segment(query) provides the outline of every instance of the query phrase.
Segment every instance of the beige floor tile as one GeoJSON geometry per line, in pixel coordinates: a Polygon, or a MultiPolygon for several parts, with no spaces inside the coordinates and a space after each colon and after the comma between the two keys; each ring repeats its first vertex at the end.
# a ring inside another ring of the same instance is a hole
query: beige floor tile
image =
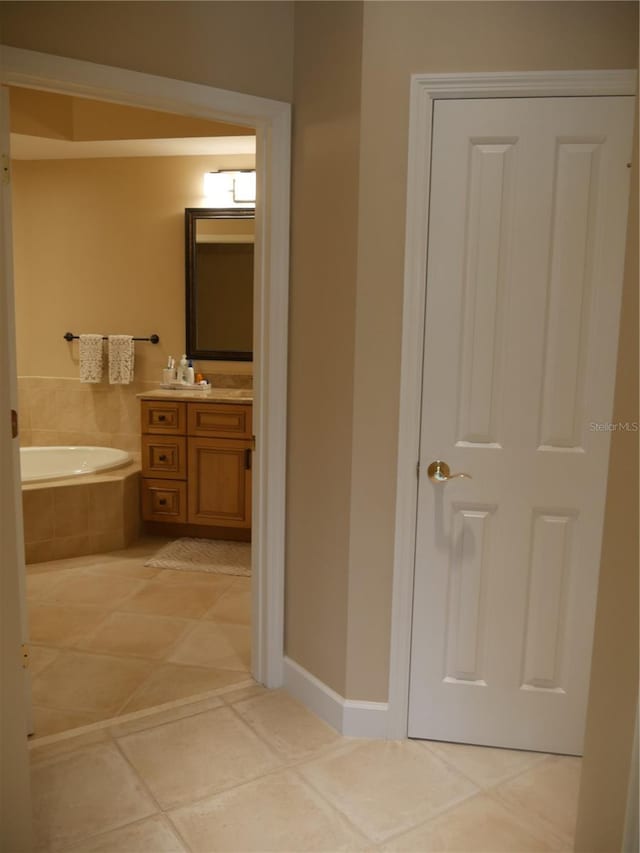
{"type": "Polygon", "coordinates": [[[60,605],[41,602],[30,603],[29,610],[29,616],[30,638],[33,643],[57,647],[69,647],[88,632],[94,630],[109,613],[105,608],[83,605],[60,605]]]}
{"type": "Polygon", "coordinates": [[[544,835],[536,835],[514,818],[507,808],[483,793],[467,800],[406,834],[387,842],[382,849],[386,851],[409,851],[413,853],[540,853],[557,850],[553,843],[544,840],[544,835]]]}
{"type": "Polygon", "coordinates": [[[92,604],[107,607],[114,607],[127,598],[144,588],[146,581],[114,575],[110,576],[105,574],[89,573],[84,572],[68,578],[53,587],[49,594],[50,600],[63,604],[92,604]]]}
{"type": "Polygon", "coordinates": [[[167,659],[172,662],[245,672],[249,672],[251,667],[251,635],[250,628],[243,625],[221,624],[206,621],[202,621],[177,645],[167,659]]]}
{"type": "Polygon", "coordinates": [[[217,651],[187,648],[184,662],[168,664],[166,658],[196,625],[196,621],[228,590],[238,583],[240,591],[248,589],[251,580],[222,575],[164,570],[144,566],[145,559],[165,543],[154,539],[120,551],[52,561],[27,568],[32,644],[32,667],[35,694],[40,712],[40,730],[49,734],[115,714],[127,713],[200,695],[249,680],[250,638],[248,626],[224,622],[218,631],[211,620],[200,639],[209,640],[213,629],[220,646],[217,651]],[[150,668],[135,680],[130,669],[120,673],[114,659],[148,661],[150,668]],[[84,663],[79,669],[84,675],[78,680],[70,670],[69,659],[59,656],[60,650],[77,652],[84,663]],[[95,690],[90,682],[96,673],[101,681],[95,690]],[[84,704],[67,704],[73,700],[84,704]]]}
{"type": "Polygon", "coordinates": [[[243,592],[246,593],[251,592],[252,584],[251,577],[247,577],[235,576],[232,583],[231,590],[239,593],[243,592]]]}
{"type": "Polygon", "coordinates": [[[120,713],[127,713],[200,694],[236,683],[246,681],[247,673],[228,670],[209,669],[165,663],[158,666],[136,692],[122,709],[120,713]]]}
{"type": "Polygon", "coordinates": [[[43,646],[32,645],[29,649],[29,668],[32,678],[40,673],[60,655],[60,649],[50,648],[43,646]]]}
{"type": "Polygon", "coordinates": [[[489,787],[514,776],[534,766],[548,757],[542,753],[492,748],[477,746],[430,741],[420,741],[420,743],[481,787],[489,787]]]}
{"type": "Polygon", "coordinates": [[[102,718],[102,714],[84,711],[61,710],[48,707],[44,707],[34,704],[33,709],[34,737],[39,738],[56,734],[93,723],[102,718]]]}
{"type": "Polygon", "coordinates": [[[495,794],[512,810],[554,831],[562,841],[570,842],[574,839],[581,765],[580,758],[552,757],[514,779],[503,783],[494,789],[495,794]]]}
{"type": "Polygon", "coordinates": [[[240,688],[239,689],[227,692],[221,695],[226,704],[233,704],[243,701],[247,699],[268,694],[271,691],[259,684],[254,684],[249,686],[240,688]]]}
{"type": "Polygon", "coordinates": [[[64,652],[39,676],[33,679],[33,698],[35,704],[63,710],[115,713],[150,674],[153,664],[146,661],[76,652],[64,652]]]}
{"type": "Polygon", "coordinates": [[[82,842],[68,849],[70,853],[185,853],[186,849],[177,837],[175,831],[166,818],[160,815],[155,816],[82,842]]]}
{"type": "Polygon", "coordinates": [[[196,571],[180,570],[161,569],[156,578],[157,582],[169,585],[202,584],[216,590],[221,594],[230,588],[234,582],[234,577],[229,575],[217,573],[196,571]]]}
{"type": "Polygon", "coordinates": [[[110,558],[115,559],[122,557],[128,559],[136,557],[143,557],[146,559],[153,555],[171,540],[163,537],[150,537],[143,536],[136,543],[118,551],[111,552],[110,558]]]}
{"type": "Polygon", "coordinates": [[[130,612],[137,612],[191,618],[200,618],[215,602],[221,594],[221,590],[216,587],[194,582],[169,584],[154,579],[147,582],[145,587],[121,605],[120,609],[130,612]]]}
{"type": "Polygon", "coordinates": [[[348,825],[342,816],[328,805],[293,772],[277,773],[172,812],[169,816],[193,851],[255,852],[260,853],[290,851],[340,851],[370,849],[370,845],[348,825]]]}
{"type": "Polygon", "coordinates": [[[28,573],[26,577],[26,586],[27,598],[30,600],[45,600],[50,599],[55,588],[81,570],[69,569],[49,572],[36,574],[28,573]]]}
{"type": "Polygon", "coordinates": [[[242,578],[234,580],[231,586],[206,614],[204,618],[220,622],[227,622],[238,624],[249,625],[251,620],[252,606],[251,590],[248,583],[239,583],[239,581],[250,580],[242,578]]]}
{"type": "Polygon", "coordinates": [[[277,691],[243,701],[234,705],[236,712],[262,737],[280,754],[287,760],[300,760],[310,757],[321,749],[338,744],[342,739],[338,733],[284,692],[277,691]]]}
{"type": "Polygon", "coordinates": [[[98,744],[34,765],[32,769],[32,788],[36,842],[39,850],[59,850],[86,837],[110,830],[151,815],[157,810],[153,802],[114,744],[98,744]]]}
{"type": "Polygon", "coordinates": [[[77,648],[116,655],[128,655],[159,660],[163,658],[185,633],[196,623],[190,620],[134,613],[113,612],[103,621],[97,631],[81,639],[77,644],[77,648]]]}
{"type": "Polygon", "coordinates": [[[224,704],[221,698],[216,695],[209,698],[184,703],[153,713],[137,712],[141,715],[131,720],[125,720],[110,727],[109,731],[113,737],[122,737],[129,734],[141,731],[191,716],[223,706],[224,704]]]}
{"type": "Polygon", "coordinates": [[[192,800],[200,799],[257,777],[277,767],[280,762],[246,725],[239,720],[230,708],[224,707],[118,739],[120,746],[163,808],[182,805],[192,800]]]}
{"type": "Polygon", "coordinates": [[[92,574],[102,574],[110,576],[114,575],[143,580],[149,580],[156,577],[162,570],[155,568],[144,566],[144,558],[133,558],[129,559],[115,558],[106,563],[95,564],[89,567],[92,574]]]}
{"type": "Polygon", "coordinates": [[[107,728],[97,728],[75,735],[56,738],[51,739],[35,738],[29,741],[29,755],[31,764],[35,764],[73,752],[85,747],[101,743],[112,743],[107,728]]]}
{"type": "Polygon", "coordinates": [[[410,741],[366,741],[352,746],[342,751],[302,765],[299,770],[310,782],[374,842],[382,842],[391,836],[414,827],[445,808],[450,807],[477,792],[478,788],[419,745],[410,741]]]}

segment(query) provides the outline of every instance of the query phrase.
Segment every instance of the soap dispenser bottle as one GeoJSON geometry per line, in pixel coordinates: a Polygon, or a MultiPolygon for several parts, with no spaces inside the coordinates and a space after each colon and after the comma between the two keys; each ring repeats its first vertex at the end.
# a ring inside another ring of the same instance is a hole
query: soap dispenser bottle
{"type": "Polygon", "coordinates": [[[178,369],[177,380],[180,382],[187,382],[187,374],[188,364],[186,354],[183,354],[180,360],[178,369]]]}
{"type": "Polygon", "coordinates": [[[192,360],[188,360],[188,366],[186,370],[186,379],[187,383],[191,385],[195,384],[195,373],[192,360]]]}

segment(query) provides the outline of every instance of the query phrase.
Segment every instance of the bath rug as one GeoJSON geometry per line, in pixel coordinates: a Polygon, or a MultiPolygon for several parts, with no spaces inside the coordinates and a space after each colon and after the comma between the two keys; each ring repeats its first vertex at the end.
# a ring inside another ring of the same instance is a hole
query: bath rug
{"type": "Polygon", "coordinates": [[[193,538],[182,538],[166,544],[151,558],[145,562],[145,566],[164,569],[198,571],[243,576],[251,576],[251,543],[193,538]]]}

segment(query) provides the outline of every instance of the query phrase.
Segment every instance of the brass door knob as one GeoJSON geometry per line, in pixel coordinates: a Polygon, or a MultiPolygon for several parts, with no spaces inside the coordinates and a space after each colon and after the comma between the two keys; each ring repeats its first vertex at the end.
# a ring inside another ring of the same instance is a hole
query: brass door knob
{"type": "Polygon", "coordinates": [[[436,460],[431,463],[427,469],[427,473],[430,480],[435,483],[443,483],[456,478],[465,478],[472,479],[471,475],[464,473],[459,473],[451,474],[449,465],[445,462],[440,460],[436,460]]]}

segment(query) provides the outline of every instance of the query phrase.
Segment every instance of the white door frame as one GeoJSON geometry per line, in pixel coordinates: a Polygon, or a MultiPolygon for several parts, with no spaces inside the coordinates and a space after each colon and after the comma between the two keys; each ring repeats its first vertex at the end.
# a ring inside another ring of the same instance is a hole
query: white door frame
{"type": "Polygon", "coordinates": [[[573,96],[635,95],[637,72],[630,70],[595,71],[504,72],[468,74],[416,75],[411,77],[403,314],[395,533],[387,737],[397,739],[407,738],[410,662],[418,484],[416,474],[420,453],[420,427],[429,219],[429,202],[433,104],[437,99],[573,96]]]}
{"type": "Polygon", "coordinates": [[[285,486],[287,390],[290,147],[290,104],[283,102],[182,81],[0,45],[0,83],[25,87],[254,127],[256,131],[257,194],[255,251],[256,263],[254,398],[254,428],[259,440],[253,466],[253,527],[256,546],[252,549],[253,571],[253,676],[268,687],[280,687],[283,679],[285,486]]]}

